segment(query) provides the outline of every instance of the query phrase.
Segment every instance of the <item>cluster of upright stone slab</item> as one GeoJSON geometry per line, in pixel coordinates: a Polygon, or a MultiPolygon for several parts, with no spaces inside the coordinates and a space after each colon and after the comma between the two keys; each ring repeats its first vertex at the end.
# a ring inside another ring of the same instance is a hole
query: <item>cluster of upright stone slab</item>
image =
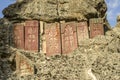
{"type": "Polygon", "coordinates": [[[80,44],[82,44],[81,41],[86,39],[93,38],[98,35],[104,35],[104,23],[103,19],[99,18],[93,18],[95,19],[90,19],[88,23],[88,21],[79,21],[81,22],[76,21],[72,21],[68,22],[62,21],[53,23],[49,23],[41,21],[33,20],[26,20],[25,22],[21,23],[16,23],[14,26],[14,43],[16,48],[23,49],[25,50],[39,52],[39,51],[44,53],[49,56],[53,55],[57,55],[66,54],[73,52],[76,48],[77,49],[80,44]]]}
{"type": "Polygon", "coordinates": [[[16,23],[14,26],[14,39],[15,47],[21,49],[25,49],[26,50],[38,52],[39,48],[38,50],[38,46],[39,42],[38,44],[39,40],[38,42],[39,38],[38,40],[39,34],[38,35],[39,31],[38,33],[39,30],[39,26],[38,21],[34,20],[28,20],[30,21],[25,21],[25,23],[16,23]]]}

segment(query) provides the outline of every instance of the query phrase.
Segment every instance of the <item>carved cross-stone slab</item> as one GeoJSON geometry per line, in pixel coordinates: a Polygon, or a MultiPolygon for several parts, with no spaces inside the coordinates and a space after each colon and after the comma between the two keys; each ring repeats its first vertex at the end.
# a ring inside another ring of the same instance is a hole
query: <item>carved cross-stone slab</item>
{"type": "Polygon", "coordinates": [[[38,47],[39,43],[39,39],[38,41],[39,35],[38,37],[39,31],[39,22],[35,20],[30,20],[32,21],[26,21],[25,24],[25,50],[34,51],[38,52],[39,47],[38,49],[39,45],[38,47]]]}
{"type": "Polygon", "coordinates": [[[78,39],[78,43],[81,44],[81,41],[89,38],[88,28],[87,21],[83,21],[85,22],[81,22],[77,23],[77,33],[78,39]]]}
{"type": "Polygon", "coordinates": [[[50,56],[53,55],[61,54],[61,45],[60,36],[60,32],[59,23],[46,23],[45,26],[45,33],[46,47],[46,55],[50,56]]]}
{"type": "Polygon", "coordinates": [[[22,53],[17,52],[16,55],[16,70],[18,74],[18,75],[22,76],[29,75],[33,75],[34,73],[34,65],[32,65],[32,64],[28,58],[21,54],[22,53]]]}
{"type": "Polygon", "coordinates": [[[71,53],[73,51],[77,48],[77,39],[76,30],[76,26],[75,22],[68,22],[66,23],[61,23],[61,30],[62,44],[62,53],[65,54],[71,53]]]}
{"type": "Polygon", "coordinates": [[[25,45],[24,40],[24,28],[23,24],[19,23],[18,23],[14,25],[14,43],[16,48],[20,49],[24,49],[24,43],[25,45]]]}
{"type": "Polygon", "coordinates": [[[103,20],[101,19],[91,19],[90,22],[90,38],[94,38],[96,36],[100,35],[104,35],[104,31],[103,20]]]}

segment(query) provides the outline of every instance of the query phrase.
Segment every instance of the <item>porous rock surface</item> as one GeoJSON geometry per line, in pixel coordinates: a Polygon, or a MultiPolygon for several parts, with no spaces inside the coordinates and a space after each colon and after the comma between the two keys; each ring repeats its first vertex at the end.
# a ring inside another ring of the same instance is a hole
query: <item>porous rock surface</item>
{"type": "MultiPolygon", "coordinates": [[[[1,57],[0,60],[0,79],[5,80],[120,80],[120,57],[120,31],[119,20],[118,22],[115,28],[114,28],[110,31],[107,32],[105,36],[98,36],[93,39],[88,39],[81,42],[82,43],[77,50],[76,50],[72,53],[68,55],[57,55],[49,57],[47,57],[42,53],[35,53],[24,51],[19,50],[10,48],[9,51],[10,51],[10,55],[5,57],[1,57]],[[36,69],[36,74],[32,75],[24,76],[21,77],[16,74],[15,67],[15,61],[14,63],[15,56],[15,52],[17,51],[19,52],[28,58],[32,63],[30,64],[34,64],[34,65],[36,69]]],[[[6,53],[5,55],[7,55],[6,53]]]]}
{"type": "MultiPolygon", "coordinates": [[[[57,55],[49,57],[47,57],[43,54],[41,53],[35,54],[30,52],[26,52],[18,50],[16,50],[20,52],[33,62],[32,64],[34,64],[37,70],[36,74],[29,76],[19,77],[15,76],[18,74],[12,74],[8,80],[15,79],[15,80],[20,79],[30,80],[29,79],[37,80],[41,79],[42,80],[119,80],[120,78],[120,62],[119,64],[120,58],[120,47],[119,49],[120,44],[120,38],[111,36],[99,36],[93,39],[83,41],[79,48],[72,53],[68,55],[57,55]],[[117,41],[118,39],[119,41],[117,41]]],[[[116,36],[118,36],[117,34],[116,36]]]]}
{"type": "Polygon", "coordinates": [[[3,13],[5,17],[7,17],[9,19],[16,20],[31,19],[35,19],[51,22],[51,21],[64,20],[85,20],[91,18],[101,17],[101,18],[105,16],[105,13],[107,9],[106,4],[104,0],[17,0],[17,2],[11,5],[5,9],[4,9],[3,13]]]}

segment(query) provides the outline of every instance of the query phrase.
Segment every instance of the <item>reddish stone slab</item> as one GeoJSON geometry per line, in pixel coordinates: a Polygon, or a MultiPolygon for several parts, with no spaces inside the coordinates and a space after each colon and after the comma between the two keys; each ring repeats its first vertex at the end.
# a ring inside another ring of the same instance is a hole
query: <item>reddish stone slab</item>
{"type": "Polygon", "coordinates": [[[83,21],[85,22],[81,22],[77,23],[77,33],[78,39],[78,43],[81,44],[81,41],[89,38],[88,28],[87,21],[83,21]]]}
{"type": "Polygon", "coordinates": [[[104,27],[102,22],[101,24],[102,20],[99,24],[99,20],[95,19],[97,20],[93,19],[95,20],[91,20],[90,23],[90,38],[94,38],[96,36],[100,35],[104,35],[104,27]]]}
{"type": "Polygon", "coordinates": [[[30,65],[26,59],[25,58],[21,58],[20,63],[20,74],[21,76],[26,75],[30,75],[34,73],[34,68],[33,70],[34,67],[30,65]]]}
{"type": "Polygon", "coordinates": [[[39,26],[38,21],[36,20],[28,20],[30,21],[25,21],[25,26],[39,26]]]}
{"type": "Polygon", "coordinates": [[[26,21],[25,24],[25,50],[34,51],[38,52],[36,51],[38,51],[38,47],[39,43],[38,38],[39,34],[38,36],[39,32],[39,22],[34,20],[32,21],[33,20],[29,21],[26,21]]]}
{"type": "Polygon", "coordinates": [[[20,54],[17,53],[16,56],[16,68],[17,66],[16,70],[20,76],[33,75],[34,73],[34,66],[30,63],[29,59],[28,59],[24,56],[20,54]]]}
{"type": "Polygon", "coordinates": [[[60,32],[59,23],[46,23],[45,26],[45,33],[46,47],[46,55],[48,55],[48,56],[61,54],[61,45],[60,36],[60,32]]]}
{"type": "Polygon", "coordinates": [[[75,22],[68,22],[66,23],[61,23],[61,29],[62,43],[62,53],[65,54],[71,53],[71,52],[77,48],[77,41],[76,30],[76,26],[75,22]]]}
{"type": "Polygon", "coordinates": [[[20,49],[24,49],[24,26],[22,24],[18,23],[14,25],[14,39],[15,47],[20,49]]]}

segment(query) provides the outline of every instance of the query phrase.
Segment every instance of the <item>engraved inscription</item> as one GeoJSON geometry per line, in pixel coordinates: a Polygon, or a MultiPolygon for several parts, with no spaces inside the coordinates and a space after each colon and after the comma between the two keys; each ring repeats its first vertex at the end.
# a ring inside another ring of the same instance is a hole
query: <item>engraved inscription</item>
{"type": "Polygon", "coordinates": [[[78,24],[77,27],[77,31],[78,39],[79,45],[81,41],[85,39],[88,39],[89,37],[88,33],[88,29],[87,22],[80,22],[76,24],[78,24]]]}
{"type": "Polygon", "coordinates": [[[20,56],[20,64],[19,62],[20,66],[19,64],[20,72],[21,77],[22,75],[26,75],[33,74],[34,70],[33,71],[33,66],[30,65],[25,58],[22,57],[24,56],[20,56]]]}
{"type": "MultiPolygon", "coordinates": [[[[29,28],[27,34],[28,32],[28,39],[29,37],[28,42],[30,43],[34,43],[35,41],[35,37],[36,29],[33,27],[31,27],[29,28]]],[[[32,46],[32,45],[31,44],[31,46],[32,46]]]]}
{"type": "Polygon", "coordinates": [[[28,22],[26,22],[26,26],[25,26],[25,48],[26,50],[31,50],[31,51],[38,51],[38,31],[39,29],[38,29],[38,25],[37,25],[38,23],[36,23],[36,22],[34,23],[34,21],[29,21],[29,22],[31,25],[28,24],[28,22]],[[30,22],[31,22],[31,23],[30,22]],[[33,23],[33,24],[32,24],[33,23]]]}
{"type": "Polygon", "coordinates": [[[63,31],[61,35],[62,35],[62,52],[63,54],[67,54],[71,52],[77,48],[77,43],[76,30],[75,31],[76,27],[74,24],[75,23],[65,23],[64,25],[63,23],[61,27],[64,29],[62,29],[63,31]]]}
{"type": "Polygon", "coordinates": [[[14,39],[15,47],[20,49],[24,49],[24,25],[23,27],[20,23],[19,25],[15,25],[14,30],[14,39]]]}
{"type": "Polygon", "coordinates": [[[98,27],[94,27],[93,30],[93,35],[100,35],[101,33],[101,29],[98,27]]]}
{"type": "Polygon", "coordinates": [[[71,50],[75,48],[73,48],[74,46],[74,34],[71,26],[69,25],[68,24],[65,28],[64,37],[64,47],[65,47],[64,51],[66,52],[70,50],[71,52],[71,50]]]}
{"type": "Polygon", "coordinates": [[[59,25],[56,23],[52,23],[50,24],[46,24],[45,27],[45,32],[46,44],[47,49],[46,47],[47,51],[46,49],[47,52],[47,55],[58,54],[62,53],[61,52],[61,51],[60,47],[61,49],[60,41],[60,34],[59,25]]]}
{"type": "Polygon", "coordinates": [[[89,33],[91,33],[90,37],[92,38],[98,35],[104,35],[104,33],[103,24],[98,23],[96,24],[92,24],[91,27],[91,32],[89,33]]]}

